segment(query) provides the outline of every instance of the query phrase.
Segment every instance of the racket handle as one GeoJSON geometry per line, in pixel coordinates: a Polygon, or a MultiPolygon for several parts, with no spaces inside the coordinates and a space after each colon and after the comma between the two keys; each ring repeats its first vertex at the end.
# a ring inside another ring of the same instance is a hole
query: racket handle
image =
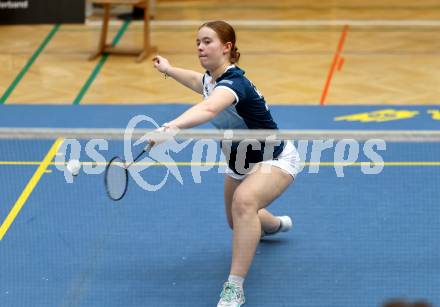
{"type": "Polygon", "coordinates": [[[153,143],[147,143],[149,144],[145,146],[144,151],[144,152],[148,153],[152,148],[154,145],[153,143]]]}
{"type": "Polygon", "coordinates": [[[151,149],[154,145],[155,144],[149,143],[134,159],[131,163],[126,166],[127,170],[134,162],[138,161],[141,156],[145,153],[147,153],[148,154],[151,149]]]}

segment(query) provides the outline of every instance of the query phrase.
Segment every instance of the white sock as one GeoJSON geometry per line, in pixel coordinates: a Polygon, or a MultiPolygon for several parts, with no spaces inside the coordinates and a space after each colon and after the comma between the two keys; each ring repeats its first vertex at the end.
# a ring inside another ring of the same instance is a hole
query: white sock
{"type": "Polygon", "coordinates": [[[245,278],[235,275],[229,275],[228,280],[228,282],[232,282],[240,286],[241,287],[243,287],[244,279],[245,278]]]}

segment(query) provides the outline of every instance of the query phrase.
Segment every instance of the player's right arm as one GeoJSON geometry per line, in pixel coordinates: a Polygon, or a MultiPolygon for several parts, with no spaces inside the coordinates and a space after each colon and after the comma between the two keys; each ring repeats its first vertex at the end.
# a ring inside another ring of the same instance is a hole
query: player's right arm
{"type": "Polygon", "coordinates": [[[203,94],[203,87],[202,82],[203,74],[190,70],[183,69],[171,66],[169,61],[165,58],[158,55],[153,58],[154,67],[160,72],[166,75],[171,77],[183,85],[191,89],[200,94],[203,94]]]}

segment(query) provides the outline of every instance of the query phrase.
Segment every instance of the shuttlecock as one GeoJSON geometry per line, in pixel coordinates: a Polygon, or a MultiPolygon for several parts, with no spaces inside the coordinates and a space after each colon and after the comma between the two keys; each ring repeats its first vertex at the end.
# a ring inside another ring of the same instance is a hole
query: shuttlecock
{"type": "Polygon", "coordinates": [[[81,166],[81,164],[79,160],[73,159],[69,161],[68,162],[66,166],[67,170],[74,176],[77,176],[79,173],[81,166]]]}

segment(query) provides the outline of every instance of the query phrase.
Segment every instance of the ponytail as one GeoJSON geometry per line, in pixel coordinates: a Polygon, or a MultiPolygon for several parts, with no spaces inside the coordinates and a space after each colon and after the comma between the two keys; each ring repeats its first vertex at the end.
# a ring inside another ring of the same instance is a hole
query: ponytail
{"type": "Polygon", "coordinates": [[[233,46],[232,50],[231,48],[230,57],[230,62],[233,64],[239,63],[238,62],[240,58],[240,52],[239,52],[237,47],[235,46],[233,46]]]}

